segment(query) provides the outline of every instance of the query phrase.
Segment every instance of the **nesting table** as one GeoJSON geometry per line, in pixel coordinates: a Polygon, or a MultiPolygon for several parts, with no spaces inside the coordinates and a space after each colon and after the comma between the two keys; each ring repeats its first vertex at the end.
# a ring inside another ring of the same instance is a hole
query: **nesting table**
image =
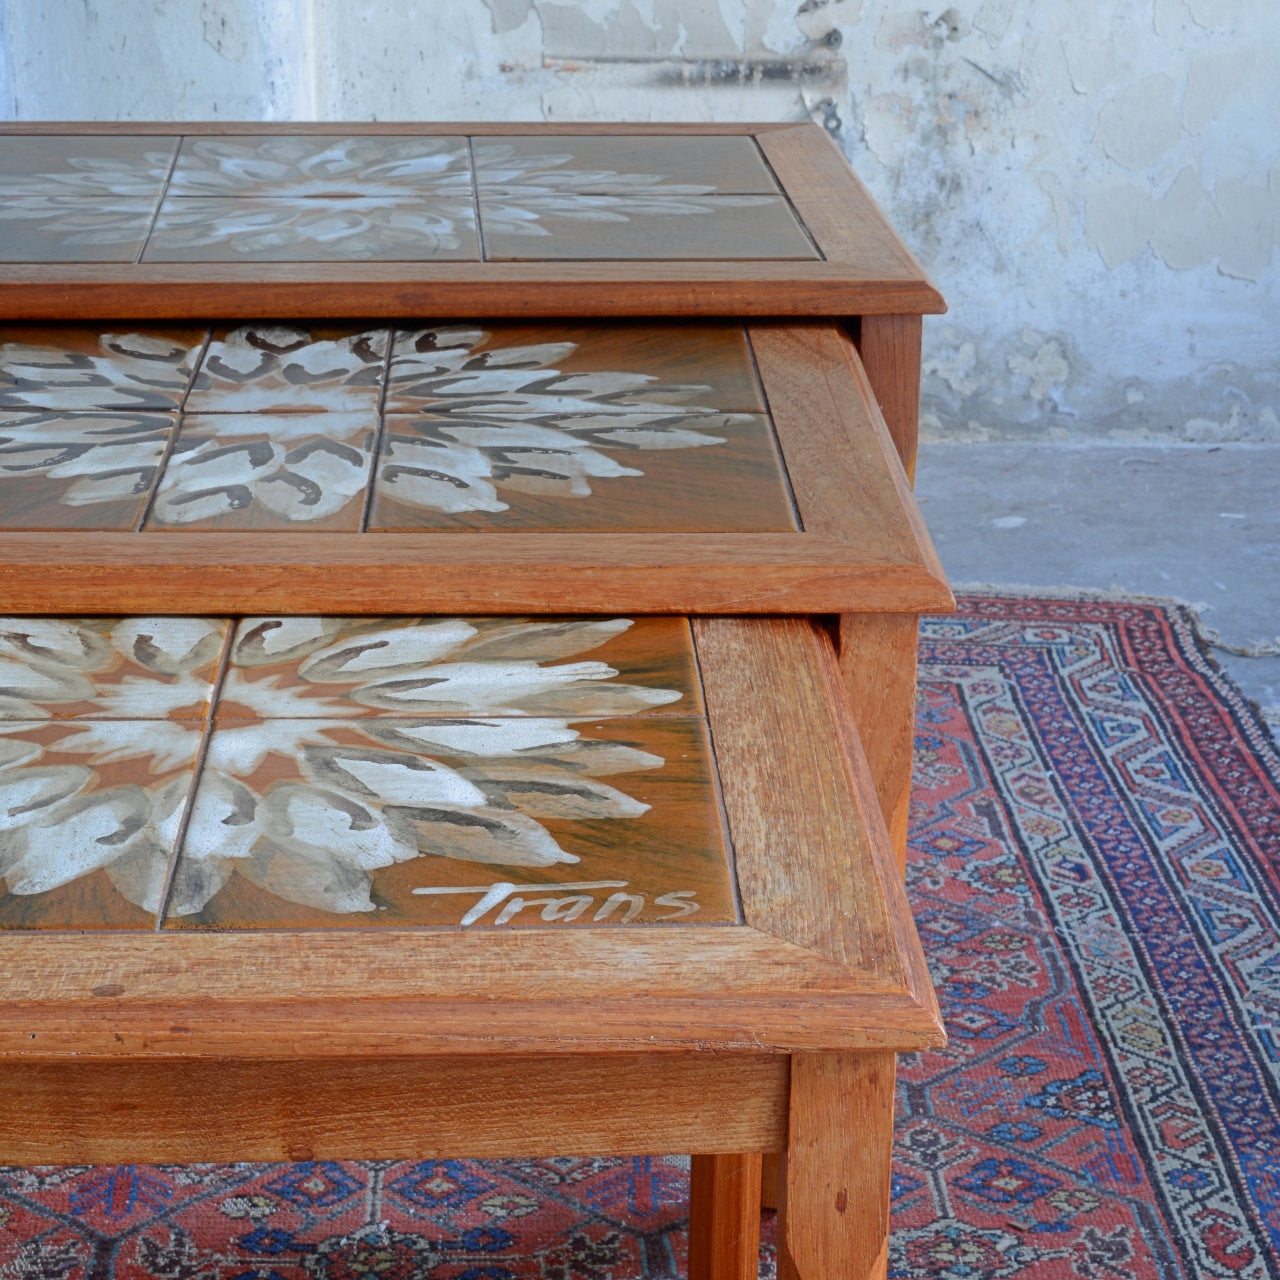
{"type": "Polygon", "coordinates": [[[939,1015],[902,889],[917,617],[951,599],[910,490],[922,315],[942,301],[828,142],[812,125],[728,129],[259,126],[10,126],[0,133],[0,1040],[0,1081],[27,1109],[0,1111],[0,1162],[29,1163],[695,1151],[689,1270],[700,1279],[754,1276],[762,1152],[781,1159],[780,1271],[793,1280],[884,1275],[895,1052],[941,1043],[939,1015]]]}

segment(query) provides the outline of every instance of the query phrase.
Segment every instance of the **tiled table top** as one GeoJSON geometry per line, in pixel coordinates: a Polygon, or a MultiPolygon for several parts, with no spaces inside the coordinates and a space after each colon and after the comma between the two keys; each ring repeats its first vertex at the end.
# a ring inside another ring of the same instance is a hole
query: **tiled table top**
{"type": "Polygon", "coordinates": [[[355,136],[15,135],[0,138],[0,262],[164,263],[640,259],[817,259],[821,258],[751,137],[355,136]]]}
{"type": "Polygon", "coordinates": [[[317,928],[735,922],[737,913],[691,639],[685,619],[339,618],[335,617],[6,619],[0,627],[0,929],[317,928]]]}

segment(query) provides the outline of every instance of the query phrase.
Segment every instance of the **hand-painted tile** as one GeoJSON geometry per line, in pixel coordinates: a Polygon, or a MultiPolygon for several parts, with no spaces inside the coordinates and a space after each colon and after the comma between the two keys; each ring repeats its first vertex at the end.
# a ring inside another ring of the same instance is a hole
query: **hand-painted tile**
{"type": "Polygon", "coordinates": [[[683,618],[565,618],[353,617],[249,617],[239,622],[218,707],[221,719],[346,719],[369,716],[566,717],[574,721],[641,714],[699,715],[702,709],[689,629],[683,618]]]}
{"type": "Polygon", "coordinates": [[[11,135],[0,138],[0,197],[58,195],[151,197],[158,198],[168,176],[179,139],[157,135],[11,135]]]}
{"type": "Polygon", "coordinates": [[[454,325],[396,331],[386,403],[387,412],[427,412],[485,419],[512,418],[545,424],[613,415],[667,417],[675,413],[689,416],[763,412],[764,406],[742,329],[735,325],[600,324],[454,325]]]}
{"type": "Polygon", "coordinates": [[[581,418],[545,425],[510,419],[491,421],[453,417],[389,415],[385,422],[373,499],[367,525],[370,532],[438,529],[622,532],[701,531],[795,531],[792,506],[768,420],[762,416],[737,415],[581,418]]]}
{"type": "Polygon", "coordinates": [[[537,209],[539,199],[559,193],[623,195],[655,203],[681,196],[715,194],[779,194],[779,189],[752,138],[744,136],[652,136],[612,135],[516,136],[492,136],[475,141],[477,186],[484,192],[500,191],[513,204],[537,209]]]}
{"type": "Polygon", "coordinates": [[[79,718],[128,720],[193,719],[207,715],[230,621],[225,618],[140,616],[120,618],[0,617],[0,722],[79,718]]]}
{"type": "Polygon", "coordinates": [[[331,198],[327,197],[215,198],[166,196],[141,259],[145,262],[267,262],[480,260],[472,199],[462,200],[397,196],[331,198]]]}
{"type": "Polygon", "coordinates": [[[161,901],[167,870],[191,787],[202,734],[202,722],[139,720],[99,720],[95,721],[26,723],[0,722],[0,929],[149,928],[161,901]]]}
{"type": "Polygon", "coordinates": [[[154,215],[155,201],[127,197],[50,195],[44,196],[6,197],[0,200],[0,262],[45,262],[132,263],[138,259],[154,215]]]}
{"type": "Polygon", "coordinates": [[[278,324],[260,324],[215,331],[195,378],[185,407],[191,413],[373,411],[379,402],[390,335],[389,329],[358,330],[278,324]]]}
{"type": "Polygon", "coordinates": [[[523,209],[493,187],[478,194],[481,224],[487,260],[705,260],[818,259],[818,254],[783,198],[764,195],[681,195],[648,201],[627,195],[558,193],[547,197],[536,220],[525,217],[523,209]]]}
{"type": "Polygon", "coordinates": [[[108,332],[60,326],[0,328],[0,408],[34,408],[89,411],[175,409],[181,404],[204,339],[204,330],[148,327],[140,331],[125,327],[108,332]]]}
{"type": "Polygon", "coordinates": [[[185,415],[144,529],[294,529],[359,531],[370,477],[377,426],[374,412],[185,415]]]}
{"type": "Polygon", "coordinates": [[[0,529],[65,529],[134,530],[141,517],[176,419],[174,414],[80,413],[56,411],[0,412],[0,529]]]}
{"type": "Polygon", "coordinates": [[[443,926],[504,927],[736,921],[736,912],[705,727],[699,718],[640,718],[573,728],[562,719],[217,722],[204,765],[165,920],[168,927],[276,927],[443,926]]]}
{"type": "Polygon", "coordinates": [[[416,195],[455,200],[471,204],[471,177],[467,140],[463,137],[302,135],[185,137],[169,188],[170,195],[218,197],[320,197],[416,195]]]}

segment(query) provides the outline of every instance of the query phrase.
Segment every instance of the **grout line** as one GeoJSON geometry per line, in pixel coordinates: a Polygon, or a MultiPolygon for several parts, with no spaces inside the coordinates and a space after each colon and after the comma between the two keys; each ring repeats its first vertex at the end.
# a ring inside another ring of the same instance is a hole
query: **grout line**
{"type": "Polygon", "coordinates": [[[173,156],[163,184],[155,205],[147,230],[134,261],[134,265],[140,264],[155,228],[159,213],[169,189],[184,139],[184,135],[177,135],[173,156]]]}
{"type": "Polygon", "coordinates": [[[239,616],[230,616],[226,618],[228,629],[214,682],[210,694],[209,707],[204,720],[204,731],[194,763],[190,787],[167,865],[154,926],[156,932],[162,931],[164,925],[181,855],[190,823],[214,728],[214,716],[229,667],[233,643],[240,623],[239,616]]]}
{"type": "Polygon", "coordinates": [[[395,341],[398,329],[393,325],[388,328],[387,349],[383,367],[383,378],[376,409],[377,419],[375,428],[369,476],[366,487],[359,526],[359,533],[366,532],[374,498],[374,493],[385,430],[385,409],[388,393],[395,341]]]}
{"type": "Polygon", "coordinates": [[[156,465],[155,478],[149,494],[133,530],[134,533],[141,533],[153,510],[163,476],[171,458],[184,422],[187,402],[211,344],[213,329],[211,325],[207,330],[189,381],[176,410],[175,421],[161,458],[156,465]]]}
{"type": "Polygon", "coordinates": [[[752,369],[753,377],[764,407],[764,415],[768,423],[770,443],[783,483],[794,521],[799,532],[806,532],[801,511],[795,495],[785,458],[782,452],[767,391],[764,386],[747,325],[743,323],[742,331],[752,369]]]}
{"type": "Polygon", "coordinates": [[[468,135],[467,140],[468,158],[470,169],[472,198],[481,263],[489,261],[481,216],[478,192],[478,178],[474,150],[473,139],[468,135]]]}

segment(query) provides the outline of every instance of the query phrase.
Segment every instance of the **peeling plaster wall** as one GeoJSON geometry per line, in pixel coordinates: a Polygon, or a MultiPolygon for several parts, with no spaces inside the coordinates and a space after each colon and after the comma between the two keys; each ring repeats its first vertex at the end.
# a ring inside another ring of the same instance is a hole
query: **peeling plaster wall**
{"type": "Polygon", "coordinates": [[[984,0],[928,8],[876,0],[0,0],[0,113],[22,118],[164,118],[788,120],[811,116],[830,130],[949,298],[951,314],[926,324],[925,432],[954,439],[1100,435],[1189,439],[1280,439],[1280,264],[1274,251],[1280,226],[1280,69],[1280,7],[1271,0],[984,0]]]}

